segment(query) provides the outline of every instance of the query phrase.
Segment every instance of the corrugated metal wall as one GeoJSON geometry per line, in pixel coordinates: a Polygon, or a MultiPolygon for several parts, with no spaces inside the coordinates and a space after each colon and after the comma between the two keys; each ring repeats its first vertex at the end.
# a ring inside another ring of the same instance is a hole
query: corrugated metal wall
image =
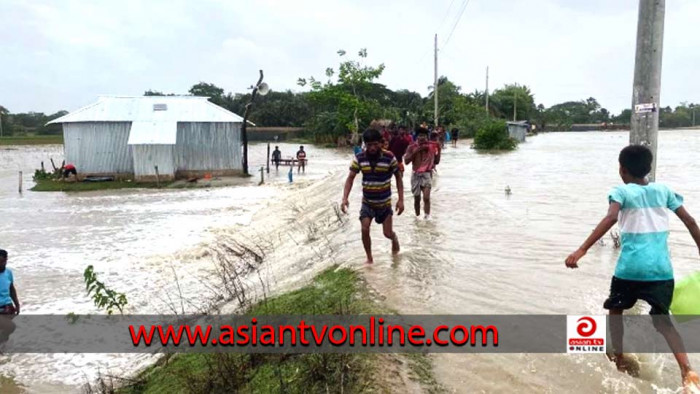
{"type": "Polygon", "coordinates": [[[527,126],[523,125],[508,124],[508,132],[510,137],[518,141],[519,142],[524,142],[526,138],[527,130],[527,126]]]}
{"type": "Polygon", "coordinates": [[[133,149],[134,165],[134,173],[137,178],[145,176],[156,176],[155,167],[157,164],[159,174],[163,176],[174,176],[175,172],[174,158],[173,157],[174,145],[132,145],[133,149]]]}
{"type": "Polygon", "coordinates": [[[174,149],[175,165],[176,170],[190,171],[213,170],[242,170],[242,153],[240,123],[201,123],[179,122],[177,132],[177,144],[174,149]]]}
{"type": "Polygon", "coordinates": [[[79,173],[133,173],[133,159],[131,147],[127,143],[132,122],[87,122],[83,123],[63,123],[64,145],[66,162],[75,165],[79,173]]]}

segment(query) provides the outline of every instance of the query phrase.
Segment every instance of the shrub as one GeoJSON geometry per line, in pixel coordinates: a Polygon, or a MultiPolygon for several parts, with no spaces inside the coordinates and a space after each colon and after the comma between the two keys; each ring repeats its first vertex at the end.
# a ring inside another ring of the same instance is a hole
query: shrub
{"type": "Polygon", "coordinates": [[[481,128],[476,133],[474,140],[474,148],[478,150],[514,150],[517,146],[517,141],[509,137],[505,121],[499,120],[494,120],[484,123],[481,128]]]}

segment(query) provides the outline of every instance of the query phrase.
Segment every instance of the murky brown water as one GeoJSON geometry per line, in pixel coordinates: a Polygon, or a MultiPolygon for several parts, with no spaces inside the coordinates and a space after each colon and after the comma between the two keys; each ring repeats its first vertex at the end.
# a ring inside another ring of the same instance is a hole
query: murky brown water
{"type": "MultiPolygon", "coordinates": [[[[15,192],[19,166],[28,173],[50,154],[60,162],[60,147],[23,148],[0,152],[12,164],[0,170],[2,245],[12,253],[12,262],[26,313],[95,312],[83,291],[82,272],[87,264],[94,264],[101,277],[129,295],[133,312],[168,312],[166,293],[172,292],[174,271],[186,296],[196,298],[206,294],[200,282],[212,273],[207,253],[234,238],[264,243],[268,250],[263,274],[277,292],[296,285],[333,263],[360,269],[389,305],[403,313],[464,314],[495,313],[600,314],[617,254],[610,244],[593,247],[577,272],[564,269],[563,258],[580,244],[606,210],[606,193],[618,182],[616,154],[627,142],[627,133],[551,133],[532,138],[515,152],[498,155],[477,154],[466,146],[446,149],[434,188],[433,221],[417,220],[409,210],[395,220],[403,251],[396,259],[389,255],[390,242],[382,238],[380,227],[373,228],[375,265],[365,267],[357,217],[361,187],[357,181],[351,199],[351,213],[341,225],[332,208],[340,199],[350,153],[312,149],[307,173],[288,185],[285,169],[268,184],[206,190],[129,190],[75,194],[15,192]],[[504,195],[506,184],[512,188],[512,196],[504,195]]],[[[670,354],[644,357],[643,379],[634,379],[617,373],[602,356],[526,355],[436,355],[437,376],[451,392],[669,392],[677,388],[678,372],[670,354]]],[[[150,361],[147,357],[109,355],[16,355],[0,360],[4,372],[41,393],[47,383],[73,390],[99,368],[123,373],[150,361]]],[[[693,178],[700,166],[694,153],[700,148],[700,132],[662,132],[657,176],[686,197],[686,208],[700,216],[700,190],[693,178]]],[[[679,220],[672,221],[671,249],[677,276],[698,269],[697,250],[679,220]]],[[[251,149],[252,163],[261,163],[265,147],[258,145],[251,149]]],[[[282,144],[283,153],[295,151],[296,146],[282,144]]],[[[694,364],[700,365],[700,358],[693,356],[694,364]]]]}

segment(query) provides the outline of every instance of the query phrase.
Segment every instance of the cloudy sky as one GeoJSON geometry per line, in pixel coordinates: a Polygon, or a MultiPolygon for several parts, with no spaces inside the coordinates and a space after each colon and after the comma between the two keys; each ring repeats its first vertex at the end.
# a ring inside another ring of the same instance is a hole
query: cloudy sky
{"type": "MultiPolygon", "coordinates": [[[[12,112],[73,110],[90,103],[100,94],[139,95],[148,89],[184,94],[197,81],[212,82],[228,91],[242,92],[257,79],[257,70],[264,69],[265,79],[274,90],[301,89],[296,85],[297,77],[322,76],[326,67],[338,65],[337,50],[344,49],[353,55],[361,48],[368,48],[368,64],[384,63],[387,68],[379,81],[393,89],[406,88],[426,94],[433,77],[432,45],[437,32],[440,58],[439,73],[447,76],[467,91],[484,88],[485,68],[490,67],[490,90],[511,82],[529,85],[537,102],[548,106],[564,101],[593,97],[614,113],[631,105],[638,0],[365,0],[147,1],[41,1],[0,0],[0,103],[12,112]]],[[[675,105],[682,101],[700,102],[700,50],[700,0],[667,0],[666,9],[661,105],[675,105]]]]}

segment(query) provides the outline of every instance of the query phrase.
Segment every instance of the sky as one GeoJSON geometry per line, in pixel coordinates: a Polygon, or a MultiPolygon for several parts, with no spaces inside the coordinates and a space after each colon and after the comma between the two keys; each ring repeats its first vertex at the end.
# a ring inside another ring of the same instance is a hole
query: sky
{"type": "MultiPolygon", "coordinates": [[[[509,82],[527,85],[535,95],[535,102],[548,107],[561,102],[594,97],[613,114],[631,106],[638,0],[345,0],[311,0],[201,1],[155,0],[86,1],[0,0],[0,104],[15,113],[32,111],[49,113],[74,110],[95,101],[98,95],[142,95],[147,89],[183,94],[200,81],[213,83],[229,92],[245,92],[257,79],[260,68],[272,90],[304,90],[296,84],[298,77],[323,77],[326,67],[337,67],[340,60],[336,51],[343,49],[353,58],[362,47],[368,50],[367,65],[385,64],[386,69],[378,81],[393,89],[409,89],[425,95],[433,80],[433,39],[438,34],[439,74],[447,76],[466,92],[484,89],[487,65],[491,92],[509,82]]],[[[684,101],[700,103],[700,80],[697,73],[700,57],[699,0],[666,0],[661,106],[674,106],[684,101]]]]}

